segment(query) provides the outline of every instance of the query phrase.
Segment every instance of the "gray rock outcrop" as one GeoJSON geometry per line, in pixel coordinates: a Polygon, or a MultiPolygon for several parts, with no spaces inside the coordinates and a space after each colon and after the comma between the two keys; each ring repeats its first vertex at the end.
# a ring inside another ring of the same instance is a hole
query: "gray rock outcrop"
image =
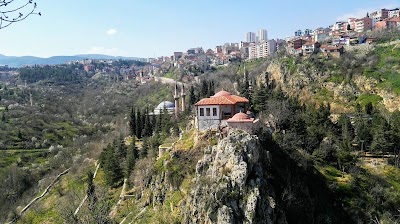
{"type": "Polygon", "coordinates": [[[231,133],[216,146],[205,149],[203,158],[197,163],[196,170],[196,176],[193,181],[195,182],[186,203],[187,209],[185,216],[185,223],[273,223],[274,217],[273,211],[274,201],[272,197],[269,197],[266,182],[263,176],[263,170],[259,161],[261,148],[257,137],[241,131],[236,131],[231,133]]]}

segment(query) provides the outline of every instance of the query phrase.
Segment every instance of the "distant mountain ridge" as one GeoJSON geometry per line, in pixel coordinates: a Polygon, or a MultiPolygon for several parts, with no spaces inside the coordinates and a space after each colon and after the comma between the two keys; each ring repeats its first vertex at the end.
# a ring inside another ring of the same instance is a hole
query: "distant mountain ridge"
{"type": "Polygon", "coordinates": [[[44,58],[32,56],[19,56],[21,57],[13,56],[7,56],[0,54],[0,65],[7,65],[10,67],[20,67],[28,65],[51,65],[62,64],[71,61],[81,60],[88,59],[112,59],[139,60],[144,58],[132,57],[112,56],[108,55],[94,54],[83,54],[71,56],[53,56],[48,58],[44,58]]]}

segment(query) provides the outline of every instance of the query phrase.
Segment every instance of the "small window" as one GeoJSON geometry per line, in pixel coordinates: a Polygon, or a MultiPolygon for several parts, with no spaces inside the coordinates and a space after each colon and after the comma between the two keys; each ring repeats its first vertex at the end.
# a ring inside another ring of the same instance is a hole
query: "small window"
{"type": "Polygon", "coordinates": [[[204,116],[204,108],[200,108],[200,116],[204,116]]]}
{"type": "Polygon", "coordinates": [[[217,108],[213,108],[213,116],[217,116],[217,108]]]}
{"type": "Polygon", "coordinates": [[[206,108],[206,116],[210,116],[210,108],[206,108]]]}

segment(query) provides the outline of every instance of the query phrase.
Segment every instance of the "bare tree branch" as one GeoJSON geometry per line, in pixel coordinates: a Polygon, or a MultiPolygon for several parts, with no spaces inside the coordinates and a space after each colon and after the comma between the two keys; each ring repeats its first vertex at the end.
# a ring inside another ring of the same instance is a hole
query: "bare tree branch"
{"type": "Polygon", "coordinates": [[[41,16],[41,12],[37,12],[37,3],[32,0],[26,0],[26,2],[17,4],[14,0],[0,0],[0,29],[6,28],[7,27],[14,23],[24,20],[31,15],[37,15],[41,16]]]}

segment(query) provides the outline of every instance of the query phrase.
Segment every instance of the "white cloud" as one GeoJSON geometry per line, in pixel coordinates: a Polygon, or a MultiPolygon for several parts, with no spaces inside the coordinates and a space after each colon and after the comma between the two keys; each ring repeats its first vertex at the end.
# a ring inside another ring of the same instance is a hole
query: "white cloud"
{"type": "Polygon", "coordinates": [[[107,30],[106,34],[111,36],[116,34],[117,32],[117,30],[113,28],[108,30],[107,30]]]}
{"type": "Polygon", "coordinates": [[[346,21],[350,18],[362,18],[366,16],[368,12],[369,13],[373,11],[373,9],[359,9],[356,11],[351,13],[347,13],[342,15],[338,17],[337,16],[337,21],[346,21]]]}
{"type": "Polygon", "coordinates": [[[384,9],[382,8],[391,9],[396,7],[396,5],[394,4],[389,4],[376,8],[361,8],[356,10],[356,11],[348,13],[346,13],[336,18],[338,22],[339,21],[347,21],[349,17],[350,18],[362,18],[366,16],[367,14],[375,11],[379,9],[384,9]]]}
{"type": "Polygon", "coordinates": [[[122,56],[126,55],[126,52],[120,49],[116,48],[107,48],[98,46],[94,46],[88,50],[85,54],[100,54],[116,56],[122,56]]]}

